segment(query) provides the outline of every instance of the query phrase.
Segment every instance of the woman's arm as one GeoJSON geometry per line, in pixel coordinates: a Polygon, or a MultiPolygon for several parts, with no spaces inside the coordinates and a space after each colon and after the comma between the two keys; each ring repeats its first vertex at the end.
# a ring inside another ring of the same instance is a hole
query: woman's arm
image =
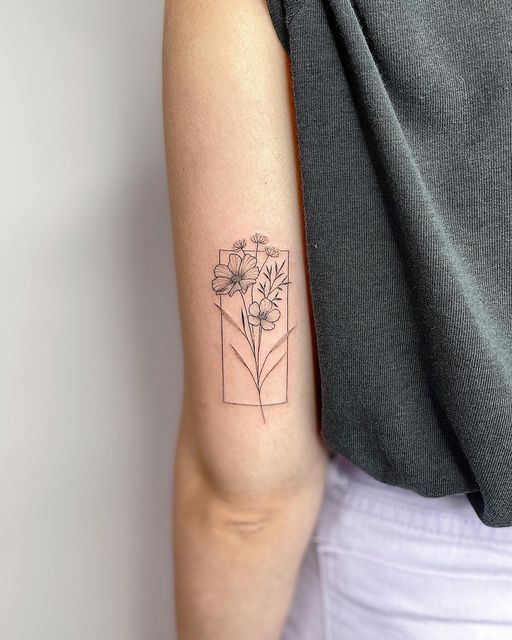
{"type": "Polygon", "coordinates": [[[299,184],[287,59],[273,29],[264,0],[168,0],[166,16],[164,64],[166,138],[185,357],[185,395],[175,468],[174,537],[178,627],[180,640],[278,640],[290,602],[298,569],[318,512],[323,489],[325,456],[318,434],[311,332],[306,288],[299,184]],[[255,232],[270,239],[253,238],[255,232]]]}

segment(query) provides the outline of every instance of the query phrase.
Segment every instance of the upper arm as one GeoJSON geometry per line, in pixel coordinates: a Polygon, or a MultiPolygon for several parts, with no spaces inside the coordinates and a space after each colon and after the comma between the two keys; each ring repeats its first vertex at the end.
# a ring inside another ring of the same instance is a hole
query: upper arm
{"type": "Polygon", "coordinates": [[[164,97],[166,138],[175,246],[185,357],[185,396],[179,455],[189,474],[204,475],[221,494],[229,498],[290,490],[312,481],[315,470],[321,468],[323,455],[318,434],[311,328],[306,282],[300,186],[287,56],[274,32],[264,0],[169,0],[167,9],[164,60],[164,97]],[[255,232],[263,233],[280,251],[279,259],[269,255],[264,268],[265,254],[260,251],[255,265],[255,245],[250,239],[255,232]],[[229,267],[214,271],[216,265],[229,263],[230,252],[240,256],[232,259],[231,270],[244,279],[245,295],[229,281],[229,267]],[[265,297],[272,300],[271,325],[261,326],[269,303],[260,304],[259,325],[256,306],[249,310],[252,299],[258,304],[265,297]],[[247,239],[246,249],[229,252],[237,239],[247,239]],[[258,405],[258,385],[263,398],[263,411],[258,405]],[[245,252],[249,257],[240,268],[245,252]]]}

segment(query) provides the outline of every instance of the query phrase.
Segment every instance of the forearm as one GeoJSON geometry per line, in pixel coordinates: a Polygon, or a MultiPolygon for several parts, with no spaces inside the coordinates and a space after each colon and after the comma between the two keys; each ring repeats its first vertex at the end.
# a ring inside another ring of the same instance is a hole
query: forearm
{"type": "MultiPolygon", "coordinates": [[[[300,562],[311,534],[321,501],[324,469],[323,458],[319,456],[311,471],[310,481],[301,486],[266,495],[228,496],[212,484],[197,467],[184,437],[179,440],[176,463],[174,510],[174,544],[178,630],[180,640],[278,640],[291,599],[300,562]]],[[[182,434],[188,431],[183,424],[182,434]]]]}

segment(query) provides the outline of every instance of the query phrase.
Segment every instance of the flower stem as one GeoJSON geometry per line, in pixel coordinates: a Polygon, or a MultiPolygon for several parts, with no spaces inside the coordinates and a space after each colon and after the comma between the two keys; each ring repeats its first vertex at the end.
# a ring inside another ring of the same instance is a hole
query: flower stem
{"type": "Polygon", "coordinates": [[[266,424],[266,421],[262,403],[261,396],[261,390],[259,387],[258,390],[259,404],[260,408],[262,417],[264,424],[266,424]]]}
{"type": "Polygon", "coordinates": [[[252,341],[252,346],[247,335],[247,332],[244,332],[252,350],[256,372],[256,377],[255,384],[257,389],[260,409],[264,425],[266,421],[262,403],[261,394],[259,362],[262,332],[262,328],[260,324],[259,332],[258,347],[257,351],[253,332],[252,331],[252,326],[249,322],[249,316],[245,299],[241,290],[240,292],[247,320],[247,324],[250,328],[249,331],[252,341]]]}
{"type": "MultiPolygon", "coordinates": [[[[240,289],[240,294],[242,299],[246,317],[247,323],[249,327],[251,326],[249,322],[249,316],[244,296],[241,290],[240,289]]],[[[252,344],[253,345],[250,344],[253,354],[254,358],[256,358],[255,349],[255,344],[254,337],[252,333],[251,329],[249,329],[249,335],[251,336],[252,344]]],[[[245,331],[247,339],[250,343],[248,336],[247,335],[247,331],[245,331]]]]}
{"type": "Polygon", "coordinates": [[[258,394],[261,413],[262,414],[263,422],[266,423],[265,416],[262,403],[261,394],[260,373],[259,360],[260,362],[260,353],[262,338],[262,327],[260,323],[259,329],[258,344],[257,355],[255,361],[256,361],[257,381],[258,394]]]}
{"type": "Polygon", "coordinates": [[[257,378],[259,384],[259,379],[260,375],[259,371],[260,353],[262,337],[262,327],[260,323],[259,330],[258,348],[257,357],[257,371],[258,373],[257,378]]]}

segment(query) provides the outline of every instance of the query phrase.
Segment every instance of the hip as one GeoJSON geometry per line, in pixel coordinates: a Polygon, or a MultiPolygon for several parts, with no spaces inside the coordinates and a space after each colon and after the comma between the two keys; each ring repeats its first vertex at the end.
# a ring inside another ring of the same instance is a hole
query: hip
{"type": "Polygon", "coordinates": [[[386,485],[372,478],[340,455],[330,461],[324,499],[313,537],[303,560],[294,598],[282,640],[434,640],[441,639],[508,640],[512,635],[512,528],[499,529],[483,526],[464,494],[437,498],[425,498],[411,491],[386,485]]]}

